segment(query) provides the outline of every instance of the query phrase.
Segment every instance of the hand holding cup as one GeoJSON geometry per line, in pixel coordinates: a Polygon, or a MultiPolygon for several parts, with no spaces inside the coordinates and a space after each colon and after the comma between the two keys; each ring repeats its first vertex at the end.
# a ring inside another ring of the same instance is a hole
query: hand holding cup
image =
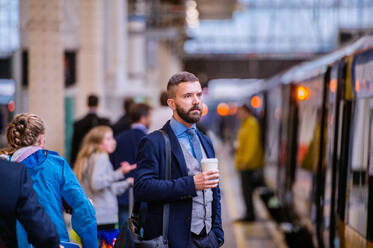
{"type": "Polygon", "coordinates": [[[214,188],[218,186],[219,180],[218,160],[215,158],[211,158],[207,159],[203,159],[201,160],[202,168],[202,173],[198,174],[193,177],[196,189],[197,190],[202,190],[210,188],[214,188]]]}

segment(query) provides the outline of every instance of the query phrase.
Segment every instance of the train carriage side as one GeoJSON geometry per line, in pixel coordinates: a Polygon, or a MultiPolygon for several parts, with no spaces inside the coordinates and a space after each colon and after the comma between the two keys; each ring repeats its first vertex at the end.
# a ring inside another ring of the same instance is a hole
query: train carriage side
{"type": "MultiPolygon", "coordinates": [[[[279,83],[274,89],[268,88],[268,121],[266,154],[275,154],[273,138],[273,132],[277,132],[278,144],[277,191],[282,207],[289,210],[283,213],[288,219],[292,219],[293,224],[301,226],[305,225],[314,235],[314,243],[321,247],[333,246],[335,219],[334,213],[336,197],[336,146],[342,141],[337,139],[341,132],[342,127],[338,124],[340,117],[338,95],[336,90],[339,83],[340,61],[345,55],[350,54],[362,45],[367,38],[364,38],[350,45],[318,59],[293,68],[277,79],[279,83]],[[273,121],[272,117],[276,111],[280,114],[279,125],[272,126],[273,121]],[[280,95],[281,100],[276,102],[275,94],[280,95]]],[[[275,161],[269,155],[265,157],[271,161],[275,161]]]]}
{"type": "Polygon", "coordinates": [[[338,165],[339,171],[337,216],[338,226],[338,237],[337,241],[340,247],[373,247],[373,142],[373,52],[372,39],[363,49],[355,52],[353,56],[347,57],[344,76],[343,95],[341,101],[344,118],[342,118],[342,139],[340,143],[340,158],[338,165]]]}

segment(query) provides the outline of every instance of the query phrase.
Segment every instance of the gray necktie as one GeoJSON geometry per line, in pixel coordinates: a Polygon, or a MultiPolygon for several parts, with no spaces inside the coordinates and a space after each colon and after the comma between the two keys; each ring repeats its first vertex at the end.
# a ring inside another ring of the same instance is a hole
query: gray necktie
{"type": "Polygon", "coordinates": [[[202,153],[198,136],[195,129],[191,128],[192,129],[188,129],[187,132],[190,135],[191,139],[192,147],[194,152],[195,158],[196,158],[198,162],[200,162],[202,158],[202,153]]]}

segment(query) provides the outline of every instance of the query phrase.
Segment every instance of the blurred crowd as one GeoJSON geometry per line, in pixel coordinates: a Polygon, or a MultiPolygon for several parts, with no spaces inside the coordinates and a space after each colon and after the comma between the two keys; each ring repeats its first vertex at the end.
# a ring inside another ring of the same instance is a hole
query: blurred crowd
{"type": "Polygon", "coordinates": [[[172,247],[217,247],[223,244],[223,232],[221,224],[219,177],[218,171],[201,171],[201,159],[215,157],[211,141],[195,128],[202,114],[202,90],[198,79],[192,73],[182,72],[173,76],[168,83],[167,91],[160,94],[160,107],[155,109],[144,103],[137,103],[131,98],[125,99],[123,105],[123,116],[113,125],[109,120],[98,115],[99,99],[96,95],[90,95],[87,100],[87,114],[81,119],[74,122],[74,129],[71,147],[71,157],[69,162],[58,153],[48,150],[45,135],[46,124],[40,116],[30,113],[17,114],[5,130],[7,146],[0,150],[0,227],[0,247],[113,247],[117,239],[123,232],[122,247],[135,247],[135,241],[128,225],[133,203],[129,188],[135,186],[136,200],[148,203],[140,206],[140,211],[148,211],[143,220],[142,240],[151,240],[162,234],[163,242],[172,247]],[[175,155],[169,165],[173,180],[162,180],[164,158],[159,149],[166,149],[159,132],[152,132],[161,129],[171,141],[170,148],[175,155]],[[167,205],[171,206],[167,211],[169,218],[169,227],[173,232],[164,231],[164,221],[158,211],[167,205]],[[183,167],[182,173],[178,175],[180,167],[183,167]],[[187,225],[181,223],[186,219],[187,225]]]}

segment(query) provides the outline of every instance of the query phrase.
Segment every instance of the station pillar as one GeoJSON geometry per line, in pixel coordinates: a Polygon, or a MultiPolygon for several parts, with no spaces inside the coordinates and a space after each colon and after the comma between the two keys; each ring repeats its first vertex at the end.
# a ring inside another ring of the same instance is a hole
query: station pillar
{"type": "Polygon", "coordinates": [[[78,76],[76,98],[76,117],[79,118],[83,116],[87,112],[86,101],[88,94],[97,94],[100,98],[100,111],[102,110],[104,91],[103,51],[104,19],[103,0],[80,0],[79,19],[79,34],[78,67],[78,76]]]}
{"type": "Polygon", "coordinates": [[[63,69],[63,51],[61,35],[61,1],[57,0],[28,0],[28,13],[29,17],[27,26],[28,34],[29,60],[28,66],[29,76],[29,112],[34,113],[42,117],[47,126],[46,131],[47,145],[48,149],[54,150],[64,155],[64,92],[63,69]]]}

